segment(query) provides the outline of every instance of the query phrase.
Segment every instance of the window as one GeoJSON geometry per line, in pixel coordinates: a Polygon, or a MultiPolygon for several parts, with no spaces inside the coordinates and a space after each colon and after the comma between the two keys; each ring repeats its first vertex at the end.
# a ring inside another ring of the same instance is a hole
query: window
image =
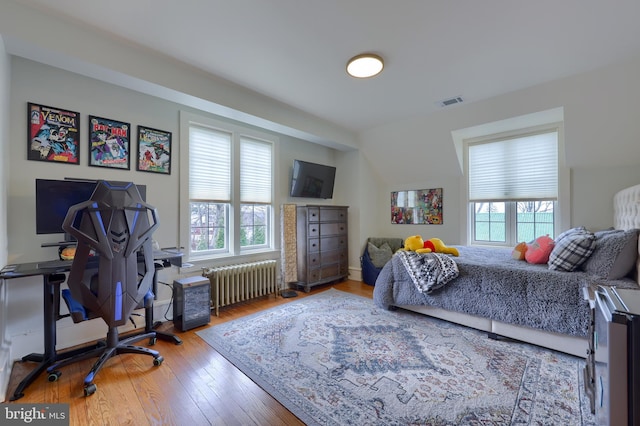
{"type": "Polygon", "coordinates": [[[548,234],[553,237],[556,225],[556,206],[558,198],[558,129],[547,130],[498,138],[492,138],[466,143],[466,151],[471,238],[471,243],[513,246],[522,241],[531,241],[539,236],[548,234]]]}
{"type": "Polygon", "coordinates": [[[267,142],[244,137],[240,141],[240,192],[241,208],[240,231],[240,247],[245,248],[265,248],[269,246],[269,232],[272,177],[272,145],[267,142]]]}
{"type": "Polygon", "coordinates": [[[189,129],[189,197],[191,224],[190,235],[190,252],[220,252],[225,253],[229,251],[228,227],[231,198],[231,150],[232,134],[192,124],[189,129]]]}
{"type": "Polygon", "coordinates": [[[236,255],[253,250],[272,248],[273,238],[273,200],[274,141],[254,131],[230,124],[204,119],[190,119],[182,124],[188,126],[188,160],[189,250],[190,258],[236,255]]]}

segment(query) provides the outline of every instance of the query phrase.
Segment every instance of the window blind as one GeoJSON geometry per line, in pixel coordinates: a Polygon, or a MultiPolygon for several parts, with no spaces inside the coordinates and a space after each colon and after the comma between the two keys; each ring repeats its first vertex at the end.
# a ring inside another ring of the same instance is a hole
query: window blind
{"type": "Polygon", "coordinates": [[[231,134],[211,129],[192,125],[189,130],[189,196],[191,200],[201,200],[229,202],[231,198],[230,192],[231,184],[231,134]]]}
{"type": "Polygon", "coordinates": [[[468,170],[469,200],[473,202],[487,201],[556,200],[558,195],[558,133],[554,131],[502,140],[477,143],[468,145],[468,170]]]}
{"type": "Polygon", "coordinates": [[[272,191],[272,144],[267,142],[242,137],[240,149],[240,196],[241,202],[266,203],[271,203],[272,191]]]}

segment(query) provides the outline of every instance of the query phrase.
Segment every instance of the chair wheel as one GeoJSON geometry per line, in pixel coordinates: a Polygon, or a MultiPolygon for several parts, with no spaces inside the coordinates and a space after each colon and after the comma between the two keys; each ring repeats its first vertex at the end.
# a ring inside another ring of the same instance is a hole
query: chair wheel
{"type": "Polygon", "coordinates": [[[149,346],[151,346],[155,345],[157,341],[157,337],[151,337],[149,340],[149,346]]]}
{"type": "Polygon", "coordinates": [[[164,360],[165,359],[161,356],[157,356],[159,357],[154,358],[153,363],[154,366],[160,366],[164,360]]]}
{"type": "Polygon", "coordinates": [[[51,382],[55,382],[58,380],[62,373],[59,371],[54,371],[48,374],[48,381],[51,382]]]}
{"type": "Polygon", "coordinates": [[[84,397],[89,396],[93,394],[97,391],[97,387],[94,383],[87,385],[84,388],[84,397]]]}

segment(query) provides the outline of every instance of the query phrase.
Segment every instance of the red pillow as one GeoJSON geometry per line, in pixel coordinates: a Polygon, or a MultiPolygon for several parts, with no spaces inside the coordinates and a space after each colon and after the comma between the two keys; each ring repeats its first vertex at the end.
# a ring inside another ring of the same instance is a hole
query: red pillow
{"type": "Polygon", "coordinates": [[[555,244],[553,239],[547,235],[539,237],[532,243],[527,245],[527,249],[525,253],[525,258],[528,263],[537,264],[544,264],[548,262],[551,253],[553,249],[555,244]]]}

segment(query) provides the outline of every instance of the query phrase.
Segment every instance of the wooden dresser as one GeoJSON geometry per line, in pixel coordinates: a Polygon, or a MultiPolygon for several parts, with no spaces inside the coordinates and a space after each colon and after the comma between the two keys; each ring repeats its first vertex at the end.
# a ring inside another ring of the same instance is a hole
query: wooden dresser
{"type": "Polygon", "coordinates": [[[296,206],[297,276],[298,280],[297,285],[303,285],[307,293],[312,286],[345,279],[348,275],[348,233],[347,220],[348,206],[305,205],[307,206],[296,206]]]}

